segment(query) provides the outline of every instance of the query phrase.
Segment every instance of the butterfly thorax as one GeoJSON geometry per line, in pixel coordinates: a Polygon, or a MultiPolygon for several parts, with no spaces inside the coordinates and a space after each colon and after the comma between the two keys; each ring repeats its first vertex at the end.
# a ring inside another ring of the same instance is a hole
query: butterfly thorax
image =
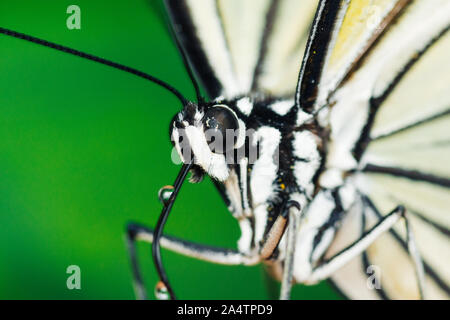
{"type": "Polygon", "coordinates": [[[229,205],[229,209],[238,220],[241,228],[241,237],[238,243],[240,251],[249,252],[259,248],[263,239],[276,219],[281,213],[286,202],[293,199],[300,199],[305,205],[311,201],[319,189],[318,178],[323,167],[325,150],[324,139],[329,132],[323,128],[314,120],[304,121],[309,117],[295,108],[293,100],[286,99],[282,100],[278,99],[242,97],[232,101],[220,102],[229,106],[246,126],[245,157],[236,158],[237,162],[229,165],[230,175],[224,182],[222,190],[229,205]]]}
{"type": "Polygon", "coordinates": [[[184,161],[191,157],[196,165],[193,171],[193,180],[198,182],[204,174],[208,174],[215,180],[226,201],[230,211],[240,224],[242,234],[238,244],[240,251],[247,252],[258,249],[261,242],[275,220],[280,215],[284,205],[288,200],[299,199],[305,205],[311,201],[319,189],[317,180],[324,164],[324,142],[328,132],[318,124],[316,120],[296,108],[293,100],[243,96],[233,100],[217,99],[213,103],[186,106],[176,117],[172,125],[172,138],[179,153],[184,161]],[[224,140],[222,145],[217,148],[218,137],[224,140]],[[231,138],[227,136],[229,130],[235,133],[231,138]],[[191,152],[187,157],[186,150],[191,152]]]}

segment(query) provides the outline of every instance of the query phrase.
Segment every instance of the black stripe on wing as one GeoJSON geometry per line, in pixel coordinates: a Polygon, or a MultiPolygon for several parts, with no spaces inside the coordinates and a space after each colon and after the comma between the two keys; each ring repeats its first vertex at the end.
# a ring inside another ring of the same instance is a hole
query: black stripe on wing
{"type": "Polygon", "coordinates": [[[166,27],[165,29],[169,36],[173,39],[175,44],[182,59],[183,64],[188,75],[195,90],[196,96],[198,103],[203,101],[200,90],[199,86],[194,76],[193,71],[190,65],[187,57],[185,52],[182,47],[179,40],[176,35],[174,29],[174,25],[170,23],[170,19],[168,15],[164,6],[164,1],[162,0],[154,1],[156,0],[150,0],[149,4],[151,8],[155,13],[160,23],[166,27]]]}
{"type": "MultiPolygon", "coordinates": [[[[429,183],[435,185],[446,188],[450,188],[450,179],[429,174],[414,170],[407,170],[399,168],[379,166],[371,164],[367,164],[362,170],[363,172],[388,175],[399,178],[404,178],[413,181],[429,183]]],[[[448,237],[450,237],[450,230],[436,222],[431,220],[412,208],[408,207],[408,211],[420,219],[434,228],[439,232],[443,234],[448,237]]]]}
{"type": "Polygon", "coordinates": [[[450,237],[450,230],[443,226],[442,226],[434,221],[433,221],[417,211],[413,210],[410,208],[408,208],[408,212],[412,214],[427,224],[431,226],[439,232],[448,237],[450,237]]]}
{"type": "MultiPolygon", "coordinates": [[[[371,140],[370,137],[372,127],[376,118],[377,113],[380,108],[408,72],[425,54],[430,48],[450,30],[450,26],[447,26],[421,50],[415,54],[395,77],[384,92],[378,97],[372,97],[370,100],[370,107],[368,119],[364,127],[360,136],[353,149],[354,158],[358,161],[361,159],[371,140]]],[[[414,123],[409,126],[415,125],[414,123]]]]}
{"type": "Polygon", "coordinates": [[[334,189],[331,193],[335,203],[335,206],[331,213],[329,218],[318,230],[314,238],[313,242],[313,246],[310,255],[309,259],[311,263],[314,263],[313,256],[318,246],[321,242],[326,231],[331,230],[336,231],[339,227],[339,226],[343,219],[345,214],[345,211],[343,207],[341,197],[339,194],[338,189],[334,189]]]}
{"type": "Polygon", "coordinates": [[[408,170],[400,168],[393,167],[381,166],[371,164],[367,164],[362,170],[364,172],[385,174],[397,177],[406,178],[411,180],[418,181],[426,182],[443,187],[450,188],[450,179],[429,174],[414,170],[408,170]]]}
{"type": "Polygon", "coordinates": [[[415,128],[421,125],[424,125],[436,120],[440,119],[448,115],[450,115],[450,107],[449,107],[444,111],[431,116],[420,120],[414,123],[410,124],[406,126],[378,136],[369,138],[371,141],[375,141],[380,140],[384,138],[388,138],[400,133],[407,131],[407,130],[415,128]]]}
{"type": "Polygon", "coordinates": [[[354,72],[355,72],[363,65],[365,60],[387,32],[389,31],[390,27],[396,24],[397,19],[401,17],[408,7],[410,5],[415,1],[412,0],[399,0],[392,10],[390,12],[379,25],[374,32],[372,36],[367,42],[366,46],[360,51],[359,56],[355,58],[342,80],[337,84],[336,89],[344,85],[346,81],[350,79],[354,72]]]}
{"type": "MultiPolygon", "coordinates": [[[[326,62],[333,47],[346,12],[348,7],[349,1],[337,1],[321,0],[316,15],[307,45],[299,78],[296,95],[296,105],[301,107],[303,111],[311,112],[315,105],[322,74],[326,62]]],[[[331,88],[327,100],[341,86],[346,82],[352,74],[362,66],[365,59],[376,45],[379,41],[413,1],[411,0],[400,0],[380,24],[359,54],[351,64],[341,80],[337,83],[335,88],[331,88]]]]}
{"type": "Polygon", "coordinates": [[[314,107],[318,92],[318,86],[322,72],[328,53],[331,41],[338,28],[338,18],[342,10],[346,10],[348,2],[344,0],[321,0],[318,6],[304,56],[298,82],[296,96],[296,106],[307,112],[312,112],[314,107]]]}
{"type": "Polygon", "coordinates": [[[196,34],[196,30],[189,12],[189,9],[184,0],[166,0],[165,3],[174,28],[175,33],[181,46],[187,55],[190,65],[195,71],[209,97],[214,98],[220,95],[222,87],[213,70],[205,53],[202,48],[200,40],[196,34]]]}

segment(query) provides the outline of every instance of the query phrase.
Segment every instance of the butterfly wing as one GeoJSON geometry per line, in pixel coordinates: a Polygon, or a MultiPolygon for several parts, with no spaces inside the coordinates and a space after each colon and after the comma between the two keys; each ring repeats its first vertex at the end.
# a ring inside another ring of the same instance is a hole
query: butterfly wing
{"type": "MultiPolygon", "coordinates": [[[[450,14],[448,0],[415,1],[401,0],[320,1],[308,42],[297,88],[292,85],[297,77],[310,19],[298,19],[299,11],[302,17],[312,17],[317,1],[288,1],[189,0],[165,0],[178,39],[192,67],[210,97],[232,98],[249,92],[260,92],[277,96],[292,96],[296,88],[297,104],[305,110],[311,111],[325,105],[333,106],[327,115],[331,120],[332,132],[326,168],[342,170],[356,170],[355,182],[360,192],[368,198],[373,206],[357,208],[348,214],[330,252],[356,239],[380,217],[401,203],[407,207],[420,250],[424,258],[428,296],[438,298],[448,297],[450,278],[446,266],[449,262],[449,217],[445,209],[449,202],[449,174],[446,164],[449,154],[448,141],[449,109],[448,76],[448,27],[450,14]],[[292,20],[298,24],[294,29],[292,20]]],[[[342,291],[351,298],[406,298],[418,296],[411,264],[405,247],[403,226],[399,224],[393,231],[383,236],[364,253],[334,275],[333,280],[342,291]],[[371,264],[380,266],[382,290],[368,290],[366,269],[371,264]]]]}
{"type": "Polygon", "coordinates": [[[188,58],[190,64],[210,98],[223,97],[228,99],[252,92],[262,93],[279,97],[286,96],[293,96],[300,66],[300,61],[306,42],[311,21],[317,4],[316,0],[288,0],[284,1],[268,0],[165,0],[166,5],[176,36],[188,58]]]}
{"type": "MultiPolygon", "coordinates": [[[[314,110],[323,105],[333,106],[321,114],[330,118],[332,131],[326,163],[327,170],[354,171],[355,184],[362,195],[368,199],[368,204],[347,216],[332,248],[330,254],[357,238],[380,218],[401,204],[406,207],[424,264],[426,274],[427,298],[449,298],[450,268],[450,216],[448,210],[450,202],[450,171],[447,163],[450,158],[449,132],[450,120],[450,60],[448,54],[450,47],[450,2],[443,0],[418,1],[380,0],[376,1],[321,1],[315,23],[316,31],[312,31],[298,88],[297,103],[306,110],[314,110]],[[320,30],[328,30],[323,35],[320,30]]],[[[342,291],[351,298],[419,298],[413,268],[406,249],[404,225],[399,223],[392,231],[379,239],[363,254],[334,275],[333,280],[342,291]],[[371,264],[381,269],[381,290],[370,290],[366,271],[371,264]]]]}

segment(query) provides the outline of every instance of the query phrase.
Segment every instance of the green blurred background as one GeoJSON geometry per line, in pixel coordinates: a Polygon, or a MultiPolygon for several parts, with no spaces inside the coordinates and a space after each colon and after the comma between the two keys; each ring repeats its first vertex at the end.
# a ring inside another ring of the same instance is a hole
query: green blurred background
{"type": "MultiPolygon", "coordinates": [[[[124,241],[124,227],[128,221],[138,221],[153,227],[162,208],[156,196],[160,187],[173,182],[179,168],[171,162],[171,146],[168,134],[169,121],[179,108],[177,100],[169,94],[147,81],[111,68],[20,40],[0,35],[0,299],[134,299],[130,269],[124,241]],[[67,290],[66,285],[66,267],[73,264],[81,267],[81,290],[67,290]]],[[[1,0],[0,5],[0,26],[22,32],[93,54],[142,70],[167,81],[192,99],[194,94],[178,53],[166,29],[160,14],[148,0],[108,1],[104,0],[50,1],[1,0]],[[75,3],[81,7],[81,30],[68,30],[66,26],[66,7],[75,3]]],[[[179,298],[190,299],[266,299],[270,297],[262,267],[232,267],[209,264],[163,251],[165,266],[179,298]]],[[[185,184],[166,227],[166,233],[207,244],[234,248],[239,235],[239,229],[210,181],[206,180],[199,185],[185,184]]],[[[334,299],[339,297],[326,282],[313,287],[295,286],[293,294],[294,299],[334,299]]],[[[151,260],[149,244],[139,244],[139,255],[147,287],[152,291],[157,279],[151,260]]]]}

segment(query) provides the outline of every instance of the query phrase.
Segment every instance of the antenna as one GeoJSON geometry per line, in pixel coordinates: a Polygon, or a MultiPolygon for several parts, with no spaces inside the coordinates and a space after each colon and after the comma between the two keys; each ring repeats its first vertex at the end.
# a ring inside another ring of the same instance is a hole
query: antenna
{"type": "Polygon", "coordinates": [[[86,53],[67,47],[25,34],[0,27],[0,34],[2,34],[24,40],[41,45],[60,51],[70,54],[108,66],[117,69],[133,74],[137,76],[148,80],[164,88],[170,92],[178,98],[184,107],[189,101],[176,89],[167,83],[153,76],[133,68],[114,62],[107,60],[103,58],[86,53]]]}

